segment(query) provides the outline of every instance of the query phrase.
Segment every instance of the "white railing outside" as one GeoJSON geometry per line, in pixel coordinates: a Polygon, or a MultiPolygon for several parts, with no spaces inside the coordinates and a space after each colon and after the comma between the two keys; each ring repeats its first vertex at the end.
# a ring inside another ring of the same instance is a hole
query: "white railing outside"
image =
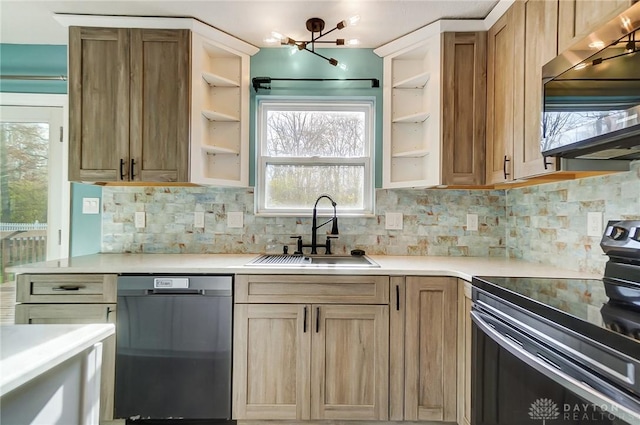
{"type": "Polygon", "coordinates": [[[13,231],[17,231],[38,230],[47,230],[47,223],[41,223],[35,222],[37,223],[0,223],[0,232],[13,231]]]}

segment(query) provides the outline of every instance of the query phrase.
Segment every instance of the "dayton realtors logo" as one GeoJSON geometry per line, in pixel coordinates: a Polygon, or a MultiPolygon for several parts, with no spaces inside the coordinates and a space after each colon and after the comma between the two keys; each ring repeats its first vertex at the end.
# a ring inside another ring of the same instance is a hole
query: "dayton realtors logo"
{"type": "Polygon", "coordinates": [[[542,424],[545,425],[547,420],[553,420],[558,418],[560,414],[557,404],[550,399],[543,398],[539,399],[532,403],[529,409],[529,417],[534,420],[542,420],[542,424]]]}

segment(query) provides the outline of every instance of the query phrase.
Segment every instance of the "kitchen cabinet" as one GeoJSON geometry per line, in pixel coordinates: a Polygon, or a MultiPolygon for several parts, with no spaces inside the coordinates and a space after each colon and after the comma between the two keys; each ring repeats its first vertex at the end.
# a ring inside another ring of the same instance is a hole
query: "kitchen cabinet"
{"type": "Polygon", "coordinates": [[[558,53],[561,53],[588,35],[602,25],[617,16],[635,3],[633,0],[610,0],[606,1],[594,0],[562,0],[558,2],[558,53]]]}
{"type": "Polygon", "coordinates": [[[234,314],[234,419],[306,420],[310,419],[353,420],[386,420],[388,416],[389,336],[388,276],[301,276],[237,275],[236,280],[236,302],[234,314]],[[368,288],[382,289],[380,305],[368,304],[368,288]],[[279,297],[286,301],[274,304],[257,300],[270,298],[271,302],[279,297]],[[358,295],[359,289],[364,289],[364,296],[358,295]],[[332,293],[334,284],[337,291],[332,293]],[[345,291],[353,295],[344,295],[345,291]]]}
{"type": "Polygon", "coordinates": [[[472,303],[471,284],[458,278],[458,348],[457,352],[458,366],[458,424],[463,425],[470,425],[471,421],[471,382],[472,330],[471,311],[472,303]]]}
{"type": "Polygon", "coordinates": [[[391,316],[391,353],[390,411],[392,420],[421,421],[456,421],[457,409],[456,377],[457,359],[457,294],[456,279],[441,277],[420,277],[408,276],[404,278],[392,278],[391,284],[393,289],[394,299],[391,316]]]}
{"type": "MultiPolygon", "coordinates": [[[[16,301],[15,320],[17,324],[73,324],[116,323],[116,302],[117,274],[53,274],[49,275],[39,274],[19,274],[16,280],[16,301]]],[[[100,420],[112,420],[114,404],[115,358],[115,335],[110,335],[103,343],[101,381],[100,420]]]]}
{"type": "Polygon", "coordinates": [[[69,179],[75,181],[125,182],[129,181],[152,182],[188,182],[190,59],[190,32],[184,29],[141,29],[80,27],[72,26],[69,30],[69,100],[70,122],[69,149],[69,179]]]}
{"type": "Polygon", "coordinates": [[[445,184],[483,184],[483,165],[484,136],[486,39],[483,33],[455,33],[441,34],[438,28],[432,26],[424,37],[418,37],[414,34],[388,44],[373,51],[384,58],[383,116],[383,188],[424,187],[445,184]]]}

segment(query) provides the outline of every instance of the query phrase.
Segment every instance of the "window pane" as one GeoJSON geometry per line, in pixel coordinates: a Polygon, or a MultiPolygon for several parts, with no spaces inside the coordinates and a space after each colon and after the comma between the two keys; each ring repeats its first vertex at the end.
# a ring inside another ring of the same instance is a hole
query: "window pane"
{"type": "Polygon", "coordinates": [[[340,157],[344,158],[365,156],[365,112],[361,111],[281,111],[272,111],[267,111],[267,134],[265,156],[294,157],[340,157]]]}
{"type": "Polygon", "coordinates": [[[267,209],[293,209],[300,208],[311,209],[318,196],[322,194],[328,194],[336,201],[340,210],[351,209],[364,209],[364,183],[365,171],[364,166],[328,166],[280,165],[266,164],[266,186],[265,201],[267,209]]]}

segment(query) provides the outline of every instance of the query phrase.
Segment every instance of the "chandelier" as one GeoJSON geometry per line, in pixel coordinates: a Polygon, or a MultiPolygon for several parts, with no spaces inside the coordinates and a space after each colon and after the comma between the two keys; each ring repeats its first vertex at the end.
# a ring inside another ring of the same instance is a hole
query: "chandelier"
{"type": "MultiPolygon", "coordinates": [[[[315,51],[315,44],[319,43],[334,44],[338,46],[346,45],[349,46],[356,46],[360,42],[356,39],[347,40],[340,38],[331,41],[327,40],[319,40],[336,30],[341,30],[350,25],[354,25],[360,20],[360,16],[357,15],[340,22],[333,28],[329,31],[323,32],[325,27],[325,20],[318,18],[311,18],[306,21],[306,29],[311,32],[311,40],[299,41],[283,35],[277,32],[272,32],[272,39],[265,40],[268,42],[278,42],[282,45],[288,45],[295,47],[299,50],[305,50],[328,61],[332,66],[338,66],[338,61],[334,58],[329,58],[315,51]]],[[[341,63],[341,68],[345,68],[341,63]]]]}

